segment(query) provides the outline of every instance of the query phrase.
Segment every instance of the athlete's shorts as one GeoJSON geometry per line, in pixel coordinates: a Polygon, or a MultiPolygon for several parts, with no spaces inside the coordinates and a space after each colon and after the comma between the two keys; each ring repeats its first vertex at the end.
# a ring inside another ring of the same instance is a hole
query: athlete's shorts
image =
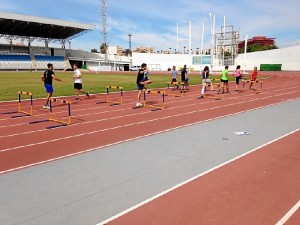
{"type": "Polygon", "coordinates": [[[144,89],[144,85],[140,84],[137,84],[138,91],[139,90],[143,90],[144,89]]]}
{"type": "Polygon", "coordinates": [[[241,76],[242,75],[236,77],[236,84],[238,85],[239,84],[239,80],[243,77],[241,76]]]}
{"type": "Polygon", "coordinates": [[[55,90],[53,90],[53,86],[50,84],[44,84],[45,88],[47,93],[51,93],[55,90]]]}
{"type": "Polygon", "coordinates": [[[74,89],[81,90],[82,88],[82,83],[74,83],[74,89]]]}
{"type": "Polygon", "coordinates": [[[146,87],[142,84],[140,84],[140,82],[144,82],[148,80],[147,78],[144,78],[140,80],[138,84],[137,82],[137,86],[138,90],[142,90],[146,87]]]}
{"type": "Polygon", "coordinates": [[[219,81],[226,83],[228,83],[228,80],[224,80],[222,79],[219,81]]]}

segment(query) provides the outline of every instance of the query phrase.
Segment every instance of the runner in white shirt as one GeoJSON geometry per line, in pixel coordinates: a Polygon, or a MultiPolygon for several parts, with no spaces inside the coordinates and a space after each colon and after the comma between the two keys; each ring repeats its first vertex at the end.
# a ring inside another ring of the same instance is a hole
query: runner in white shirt
{"type": "Polygon", "coordinates": [[[77,64],[74,64],[73,67],[74,73],[73,77],[74,81],[74,91],[76,96],[75,100],[79,100],[79,92],[86,94],[87,97],[89,97],[89,92],[84,90],[82,87],[82,80],[81,76],[82,76],[77,64]]]}
{"type": "MultiPolygon", "coordinates": [[[[171,69],[172,79],[171,83],[173,84],[173,82],[177,82],[178,69],[177,71],[176,66],[173,66],[172,71],[171,69]]],[[[176,85],[174,83],[174,86],[172,90],[174,90],[176,85]]],[[[178,89],[178,86],[177,87],[178,89]]]]}

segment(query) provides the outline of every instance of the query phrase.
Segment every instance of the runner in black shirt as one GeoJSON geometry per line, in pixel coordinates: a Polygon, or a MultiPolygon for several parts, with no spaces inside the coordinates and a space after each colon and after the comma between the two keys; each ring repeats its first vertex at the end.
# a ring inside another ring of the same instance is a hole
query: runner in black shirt
{"type": "Polygon", "coordinates": [[[41,78],[41,79],[44,83],[45,88],[47,93],[46,102],[43,106],[44,109],[49,109],[49,101],[52,96],[53,90],[53,88],[52,83],[53,79],[59,81],[64,81],[61,79],[56,77],[54,71],[53,71],[54,69],[53,64],[49,63],[47,65],[48,69],[44,72],[41,78]]]}
{"type": "Polygon", "coordinates": [[[144,106],[140,103],[140,99],[143,88],[144,90],[148,84],[152,83],[152,81],[148,79],[149,73],[147,69],[147,64],[145,63],[143,63],[140,68],[137,75],[137,82],[136,80],[138,91],[138,97],[137,95],[138,102],[136,103],[136,107],[139,107],[144,106]]]}

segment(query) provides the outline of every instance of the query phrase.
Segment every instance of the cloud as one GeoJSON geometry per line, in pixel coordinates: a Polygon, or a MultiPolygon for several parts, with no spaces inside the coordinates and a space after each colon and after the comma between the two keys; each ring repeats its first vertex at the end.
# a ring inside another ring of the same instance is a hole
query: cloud
{"type": "MultiPolygon", "coordinates": [[[[234,29],[239,32],[242,40],[247,33],[250,37],[257,35],[263,35],[277,38],[278,43],[284,45],[295,42],[299,39],[300,33],[299,28],[300,15],[298,11],[300,4],[300,0],[267,0],[258,2],[251,0],[229,0],[225,1],[215,0],[206,1],[202,0],[166,0],[162,1],[154,0],[146,0],[142,1],[134,0],[121,1],[117,0],[110,0],[106,2],[108,34],[109,42],[114,45],[124,46],[128,46],[128,33],[132,33],[132,44],[151,46],[159,50],[164,49],[168,50],[171,47],[176,48],[176,22],[183,20],[192,21],[192,38],[193,48],[200,46],[202,33],[202,22],[205,21],[204,46],[208,47],[210,42],[210,19],[208,13],[211,12],[216,15],[216,24],[215,31],[220,32],[223,21],[223,17],[226,16],[226,25],[234,25],[234,29]]],[[[46,17],[48,17],[85,23],[89,23],[97,25],[94,32],[83,35],[97,46],[101,40],[100,32],[102,24],[101,11],[101,1],[97,0],[69,0],[61,1],[55,0],[49,1],[45,1],[41,5],[39,0],[29,0],[25,1],[15,0],[1,0],[0,11],[8,11],[36,16],[45,16],[44,12],[59,4],[46,17]]],[[[85,45],[89,46],[92,44],[88,43],[85,45]]],[[[75,45],[78,40],[74,40],[75,45]]],[[[82,37],[79,37],[79,43],[82,37]]]]}

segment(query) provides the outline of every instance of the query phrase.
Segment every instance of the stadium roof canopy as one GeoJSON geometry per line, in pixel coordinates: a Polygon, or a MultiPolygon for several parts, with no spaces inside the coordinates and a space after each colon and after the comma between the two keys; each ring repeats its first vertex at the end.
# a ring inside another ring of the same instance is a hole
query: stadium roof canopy
{"type": "Polygon", "coordinates": [[[45,18],[32,16],[0,12],[0,36],[9,36],[25,38],[34,38],[54,40],[70,40],[75,38],[85,33],[94,29],[95,25],[91,24],[86,24],[54,19],[45,18]]]}

